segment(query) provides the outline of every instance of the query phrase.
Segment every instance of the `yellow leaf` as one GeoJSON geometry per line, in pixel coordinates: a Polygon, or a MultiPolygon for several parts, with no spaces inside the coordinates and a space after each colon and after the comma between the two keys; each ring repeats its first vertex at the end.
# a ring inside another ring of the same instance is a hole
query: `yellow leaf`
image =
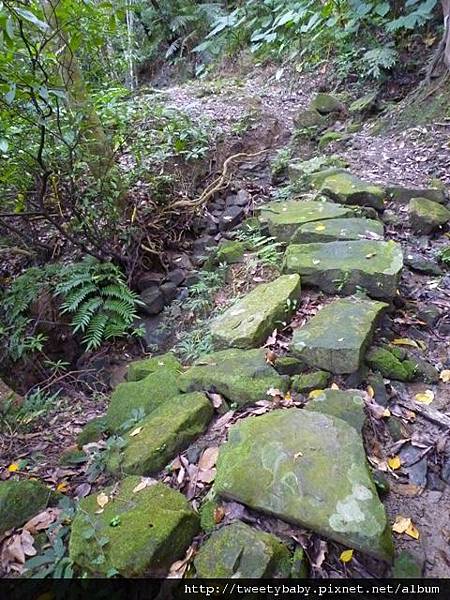
{"type": "Polygon", "coordinates": [[[352,560],[354,551],[353,549],[349,549],[344,551],[340,554],[340,561],[344,563],[350,562],[352,560]]]}
{"type": "Polygon", "coordinates": [[[392,530],[396,533],[405,533],[408,528],[412,525],[411,518],[404,517],[399,515],[400,516],[397,516],[393,525],[392,526],[392,530]]]}
{"type": "Polygon", "coordinates": [[[370,398],[374,399],[375,393],[373,387],[369,385],[367,388],[367,392],[370,398]]]}
{"type": "Polygon", "coordinates": [[[324,394],[323,390],[316,389],[316,390],[311,391],[308,396],[309,399],[314,399],[324,394]]]}
{"type": "Polygon", "coordinates": [[[98,505],[103,509],[109,501],[109,497],[104,492],[100,492],[102,493],[98,494],[96,500],[98,505]]]}
{"type": "Polygon", "coordinates": [[[399,456],[395,456],[388,459],[388,465],[392,470],[396,470],[400,468],[401,466],[401,460],[399,456]]]}
{"type": "Polygon", "coordinates": [[[321,224],[319,226],[318,224],[315,228],[316,231],[324,231],[326,229],[325,225],[321,224]]]}
{"type": "Polygon", "coordinates": [[[8,471],[11,472],[15,472],[19,470],[19,468],[20,468],[18,463],[13,463],[8,466],[8,471]]]}
{"type": "Polygon", "coordinates": [[[417,540],[420,536],[420,534],[417,528],[411,523],[407,529],[406,529],[405,533],[410,537],[417,540]]]}
{"type": "Polygon", "coordinates": [[[335,383],[332,383],[330,387],[331,387],[331,389],[335,390],[339,390],[339,386],[335,383]]]}
{"type": "Polygon", "coordinates": [[[366,255],[366,259],[370,259],[376,256],[378,254],[375,252],[371,253],[370,253],[366,255]]]}
{"type": "Polygon", "coordinates": [[[427,349],[427,344],[423,341],[418,339],[417,344],[422,351],[428,350],[427,349]]]}
{"type": "Polygon", "coordinates": [[[143,427],[141,426],[133,430],[129,435],[130,437],[134,437],[138,435],[142,431],[143,427]]]}
{"type": "Polygon", "coordinates": [[[391,411],[387,408],[386,408],[383,413],[383,417],[390,417],[391,415],[391,411]]]}
{"type": "Polygon", "coordinates": [[[56,491],[63,493],[65,493],[68,489],[69,486],[67,482],[63,481],[64,482],[59,483],[56,488],[56,491]]]}
{"type": "Polygon", "coordinates": [[[422,404],[428,405],[432,403],[434,399],[434,392],[431,390],[426,390],[425,392],[416,394],[415,397],[415,401],[422,404]]]}
{"type": "Polygon", "coordinates": [[[292,396],[290,391],[289,391],[285,394],[285,398],[284,398],[286,402],[291,402],[292,400],[292,396]]]}
{"type": "Polygon", "coordinates": [[[445,383],[450,383],[450,370],[443,370],[440,374],[440,379],[445,383]]]}
{"type": "Polygon", "coordinates": [[[416,341],[413,340],[408,338],[396,338],[398,339],[394,339],[391,343],[393,345],[408,346],[416,348],[420,348],[416,341]]]}

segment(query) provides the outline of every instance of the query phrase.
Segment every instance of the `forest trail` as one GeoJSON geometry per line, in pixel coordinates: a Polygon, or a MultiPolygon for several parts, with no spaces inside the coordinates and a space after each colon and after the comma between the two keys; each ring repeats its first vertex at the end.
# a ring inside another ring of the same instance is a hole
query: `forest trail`
{"type": "MultiPolygon", "coordinates": [[[[98,440],[104,430],[122,437],[125,444],[113,447],[106,457],[106,471],[120,481],[112,487],[100,488],[82,500],[84,511],[108,532],[110,543],[99,549],[89,540],[89,525],[82,513],[74,519],[69,557],[81,568],[91,570],[94,556],[97,573],[113,568],[125,576],[154,570],[158,560],[152,553],[129,569],[129,557],[109,548],[122,547],[139,556],[149,539],[134,526],[151,515],[156,530],[162,534],[167,563],[178,576],[193,564],[199,576],[246,576],[244,559],[256,562],[254,544],[264,544],[273,560],[259,566],[262,576],[298,575],[306,570],[314,577],[373,577],[391,574],[391,535],[395,546],[395,574],[431,577],[449,577],[450,450],[448,443],[450,412],[448,336],[450,331],[448,279],[434,258],[445,241],[437,215],[447,198],[430,183],[431,176],[449,184],[446,123],[375,133],[376,119],[364,120],[357,131],[349,132],[349,114],[339,109],[319,114],[340,137],[320,149],[316,140],[293,135],[296,127],[317,97],[318,81],[298,78],[295,91],[274,79],[275,72],[262,71],[242,82],[223,78],[205,84],[191,83],[162,90],[169,104],[195,118],[208,118],[221,145],[220,156],[269,148],[269,154],[236,167],[228,189],[212,200],[217,220],[240,191],[248,195],[233,229],[210,234],[220,240],[221,260],[231,264],[226,287],[215,295],[220,310],[207,325],[214,339],[214,350],[192,364],[182,364],[170,353],[131,363],[126,379],[114,389],[104,420],[89,423],[79,444],[86,453],[105,448],[98,440]],[[259,226],[283,249],[278,271],[251,266],[252,248],[232,234],[256,214],[259,226]],[[172,507],[173,527],[182,531],[176,541],[162,530],[165,504],[172,507]],[[290,147],[289,157],[276,178],[270,168],[278,151],[290,147]],[[286,571],[287,548],[296,553],[298,571],[286,571]],[[128,529],[107,527],[115,518],[131,524],[128,529]],[[350,561],[342,561],[342,551],[356,549],[350,561]],[[125,504],[142,493],[142,500],[130,509],[125,504]],[[227,555],[221,553],[222,543],[231,546],[227,555]],[[411,199],[425,197],[415,209],[411,199]],[[200,512],[202,533],[193,509],[200,512]]],[[[74,479],[79,487],[85,483],[83,470],[74,479]]],[[[214,257],[218,249],[208,248],[204,259],[214,257]]]]}

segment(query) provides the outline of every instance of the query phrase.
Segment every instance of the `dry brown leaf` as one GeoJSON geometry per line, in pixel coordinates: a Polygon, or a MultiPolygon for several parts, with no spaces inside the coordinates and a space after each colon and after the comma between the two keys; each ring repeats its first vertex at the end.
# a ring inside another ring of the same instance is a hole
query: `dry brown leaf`
{"type": "Polygon", "coordinates": [[[103,492],[101,492],[101,493],[97,495],[96,500],[97,504],[99,505],[101,509],[103,509],[109,501],[109,497],[103,492]]]}
{"type": "Polygon", "coordinates": [[[284,394],[279,389],[275,388],[272,387],[267,390],[266,394],[274,398],[278,398],[283,399],[284,394]]]}
{"type": "Polygon", "coordinates": [[[392,526],[392,531],[393,531],[400,534],[405,533],[412,523],[411,518],[400,516],[397,516],[393,525],[392,526]]]}
{"type": "Polygon", "coordinates": [[[188,549],[184,558],[173,563],[170,568],[167,577],[170,578],[182,578],[187,568],[190,561],[194,554],[194,547],[190,546],[188,549]]]}
{"type": "Polygon", "coordinates": [[[334,390],[338,390],[340,389],[338,385],[336,383],[332,383],[330,387],[330,388],[334,390]]]}
{"type": "Polygon", "coordinates": [[[219,506],[215,508],[213,517],[214,519],[215,524],[218,524],[224,519],[225,515],[225,509],[221,506],[219,506]]]}
{"type": "Polygon", "coordinates": [[[23,527],[23,529],[28,531],[30,534],[34,534],[38,532],[47,529],[58,517],[61,511],[57,508],[50,508],[40,513],[28,521],[23,527]]]}
{"type": "Polygon", "coordinates": [[[199,470],[208,470],[213,468],[216,464],[219,452],[219,447],[210,447],[205,450],[202,454],[198,463],[199,470]]]}
{"type": "Polygon", "coordinates": [[[271,350],[268,350],[266,353],[265,358],[266,362],[274,367],[275,361],[277,357],[276,353],[271,350]]]}

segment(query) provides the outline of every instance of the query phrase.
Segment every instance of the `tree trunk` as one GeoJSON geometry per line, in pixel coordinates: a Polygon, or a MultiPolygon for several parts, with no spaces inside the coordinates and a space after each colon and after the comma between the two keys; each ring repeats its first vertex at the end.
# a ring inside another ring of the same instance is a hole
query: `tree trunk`
{"type": "Polygon", "coordinates": [[[446,66],[450,71],[450,0],[441,0],[442,7],[444,19],[444,33],[443,42],[444,46],[443,51],[443,61],[446,66]]]}
{"type": "Polygon", "coordinates": [[[76,113],[83,115],[83,120],[80,128],[81,140],[88,152],[87,161],[94,176],[98,178],[102,177],[112,166],[112,151],[97,113],[88,93],[78,60],[71,49],[68,37],[58,19],[57,10],[61,0],[41,0],[44,13],[49,24],[55,33],[55,37],[60,53],[60,72],[62,81],[67,94],[68,105],[76,113]]]}

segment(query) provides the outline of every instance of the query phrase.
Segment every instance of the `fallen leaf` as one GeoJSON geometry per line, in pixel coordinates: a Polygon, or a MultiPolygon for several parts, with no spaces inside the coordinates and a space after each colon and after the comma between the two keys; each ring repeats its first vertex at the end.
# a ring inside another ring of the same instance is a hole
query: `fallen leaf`
{"type": "MultiPolygon", "coordinates": [[[[137,493],[148,487],[156,484],[157,480],[154,479],[149,477],[141,477],[141,481],[137,484],[133,490],[133,493],[137,493]]],[[[97,501],[98,503],[98,499],[97,497],[97,501]]]]}
{"type": "Polygon", "coordinates": [[[309,399],[313,399],[318,398],[318,397],[323,395],[325,391],[317,389],[311,391],[308,396],[309,399]]]}
{"type": "Polygon", "coordinates": [[[88,496],[91,491],[92,487],[90,483],[84,482],[86,483],[82,483],[75,488],[75,497],[78,498],[82,498],[88,496]]]}
{"type": "Polygon", "coordinates": [[[366,259],[370,259],[376,256],[378,254],[375,252],[371,252],[373,253],[370,253],[366,255],[366,259]]]}
{"type": "Polygon", "coordinates": [[[347,563],[351,561],[353,557],[354,550],[353,549],[349,549],[344,551],[340,554],[340,556],[339,560],[344,563],[347,563]]]}
{"type": "Polygon", "coordinates": [[[202,454],[198,463],[199,470],[208,470],[213,468],[216,464],[219,452],[219,447],[210,447],[205,450],[202,454]]]}
{"type": "Polygon", "coordinates": [[[440,379],[445,383],[450,383],[450,370],[443,370],[440,374],[440,379]]]}
{"type": "Polygon", "coordinates": [[[393,345],[408,346],[416,348],[420,348],[419,347],[418,343],[414,340],[407,338],[396,338],[390,343],[393,345]]]}
{"type": "Polygon", "coordinates": [[[197,481],[200,481],[204,483],[211,483],[214,481],[216,474],[216,470],[217,469],[213,468],[212,469],[204,470],[199,471],[199,472],[197,476],[197,481]]]}
{"type": "Polygon", "coordinates": [[[326,229],[325,225],[321,224],[315,227],[315,231],[324,231],[326,229]]]}
{"type": "Polygon", "coordinates": [[[219,506],[215,508],[213,517],[214,519],[215,524],[219,524],[223,519],[225,515],[225,509],[221,506],[219,506]]]}
{"type": "Polygon", "coordinates": [[[405,532],[408,536],[414,539],[418,540],[420,536],[420,534],[417,528],[411,523],[405,532]]]}
{"type": "Polygon", "coordinates": [[[373,399],[375,395],[375,393],[373,387],[369,385],[367,388],[367,392],[370,398],[373,399]]]}
{"type": "Polygon", "coordinates": [[[287,391],[284,397],[285,402],[290,403],[294,400],[292,400],[292,395],[290,391],[287,391]]]}
{"type": "Polygon", "coordinates": [[[56,491],[63,493],[64,493],[68,490],[69,486],[68,482],[64,481],[58,484],[56,488],[56,491]]]}
{"type": "Polygon", "coordinates": [[[61,511],[57,508],[50,508],[40,513],[28,521],[23,527],[23,529],[28,531],[30,534],[34,534],[38,532],[47,529],[58,517],[61,511]]]}
{"type": "Polygon", "coordinates": [[[411,526],[412,523],[411,518],[404,517],[399,515],[400,516],[397,516],[393,525],[392,526],[392,531],[393,531],[400,534],[405,533],[407,529],[411,526]]]}
{"type": "Polygon", "coordinates": [[[273,366],[277,357],[276,353],[271,350],[269,350],[266,352],[265,359],[267,363],[272,365],[273,366]]]}
{"type": "Polygon", "coordinates": [[[334,390],[338,390],[340,389],[338,385],[336,383],[332,383],[330,387],[332,387],[330,388],[334,390]]]}
{"type": "Polygon", "coordinates": [[[434,392],[431,390],[426,390],[425,392],[416,394],[414,398],[415,398],[415,401],[421,404],[428,405],[432,403],[435,397],[434,392]]]}
{"type": "Polygon", "coordinates": [[[134,437],[138,435],[139,435],[143,428],[143,426],[142,426],[135,428],[129,435],[130,437],[134,437]]]}
{"type": "Polygon", "coordinates": [[[96,500],[101,509],[103,509],[109,501],[109,497],[103,492],[101,492],[101,493],[97,495],[96,500]]]}
{"type": "Polygon", "coordinates": [[[209,396],[213,405],[214,409],[215,407],[216,409],[221,407],[223,403],[223,398],[220,394],[214,393],[210,393],[209,396]]]}
{"type": "Polygon", "coordinates": [[[20,468],[18,463],[13,463],[8,466],[8,471],[11,472],[15,472],[19,470],[19,468],[20,468]]]}
{"type": "Polygon", "coordinates": [[[399,456],[395,456],[388,459],[388,465],[392,470],[396,470],[400,468],[401,466],[401,460],[399,456]]]}

